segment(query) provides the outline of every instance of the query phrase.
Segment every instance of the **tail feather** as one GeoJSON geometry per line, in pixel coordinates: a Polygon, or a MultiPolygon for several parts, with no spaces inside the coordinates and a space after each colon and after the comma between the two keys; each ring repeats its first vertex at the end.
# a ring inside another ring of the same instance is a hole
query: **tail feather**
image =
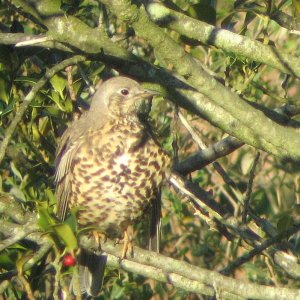
{"type": "MultiPolygon", "coordinates": [[[[86,293],[93,297],[97,297],[100,293],[102,288],[104,276],[105,269],[107,260],[107,255],[103,253],[99,254],[85,249],[81,249],[81,252],[78,258],[79,270],[80,294],[86,293]]],[[[73,291],[75,295],[78,294],[75,290],[73,285],[73,291]]]]}
{"type": "Polygon", "coordinates": [[[152,201],[151,215],[150,220],[150,229],[149,246],[149,250],[159,253],[160,240],[161,226],[161,191],[159,191],[156,198],[152,201]]]}

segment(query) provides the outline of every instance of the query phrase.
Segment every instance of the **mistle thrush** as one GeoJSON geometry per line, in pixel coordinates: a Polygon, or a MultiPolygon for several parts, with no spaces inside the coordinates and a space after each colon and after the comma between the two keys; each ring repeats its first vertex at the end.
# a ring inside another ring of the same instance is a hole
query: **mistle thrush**
{"type": "MultiPolygon", "coordinates": [[[[78,207],[78,224],[83,227],[91,227],[96,231],[104,234],[110,238],[121,238],[129,225],[136,223],[149,211],[149,207],[157,207],[161,186],[170,163],[170,159],[151,135],[140,118],[139,109],[143,101],[152,99],[153,94],[131,79],[124,77],[116,77],[106,81],[100,85],[92,100],[90,108],[79,120],[73,122],[63,135],[57,151],[56,170],[56,175],[58,206],[58,215],[60,219],[64,219],[69,208],[78,207]]],[[[89,279],[82,279],[81,287],[94,297],[98,294],[102,284],[96,276],[90,275],[89,279]]],[[[104,273],[94,260],[93,267],[100,270],[90,270],[90,273],[104,273]]],[[[153,213],[152,221],[158,223],[157,213],[153,213]]]]}

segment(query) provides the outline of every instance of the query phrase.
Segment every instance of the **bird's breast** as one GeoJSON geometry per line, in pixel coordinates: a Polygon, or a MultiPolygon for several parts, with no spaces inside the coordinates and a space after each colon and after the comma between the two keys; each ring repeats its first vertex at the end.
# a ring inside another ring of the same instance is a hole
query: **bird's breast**
{"type": "Polygon", "coordinates": [[[123,131],[117,130],[109,131],[101,134],[90,136],[81,146],[75,156],[72,172],[72,190],[70,198],[70,205],[80,207],[79,218],[79,222],[83,225],[95,225],[102,231],[109,233],[113,231],[122,231],[135,222],[143,215],[147,207],[153,198],[155,198],[158,191],[164,178],[169,159],[165,153],[151,138],[140,144],[141,132],[133,132],[129,130],[125,135],[123,131]]]}

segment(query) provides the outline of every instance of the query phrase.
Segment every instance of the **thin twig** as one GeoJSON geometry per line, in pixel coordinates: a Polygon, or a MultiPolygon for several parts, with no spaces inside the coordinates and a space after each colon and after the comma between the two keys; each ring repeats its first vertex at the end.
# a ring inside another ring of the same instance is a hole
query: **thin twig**
{"type": "Polygon", "coordinates": [[[297,224],[285,231],[263,242],[258,246],[238,258],[221,271],[222,274],[230,275],[232,272],[243,264],[249,261],[255,256],[260,254],[269,247],[275,244],[276,243],[280,242],[284,239],[286,239],[300,230],[300,224],[297,224]]]}
{"type": "Polygon", "coordinates": [[[245,224],[248,213],[250,205],[250,201],[252,192],[252,188],[255,175],[255,170],[259,160],[260,154],[260,152],[258,151],[254,160],[249,176],[249,180],[247,186],[246,194],[244,202],[244,210],[242,216],[242,220],[245,224]]]}
{"type": "MultiPolygon", "coordinates": [[[[204,149],[208,147],[207,146],[202,140],[192,127],[187,120],[179,110],[178,115],[179,117],[183,125],[184,125],[191,135],[193,139],[196,143],[200,149],[204,149]]],[[[219,174],[223,179],[225,183],[232,187],[236,185],[234,183],[223,168],[218,162],[214,161],[212,164],[214,168],[219,174]]]]}
{"type": "Polygon", "coordinates": [[[23,274],[23,270],[22,266],[18,268],[18,277],[22,284],[26,292],[27,298],[30,300],[35,300],[35,298],[33,294],[32,289],[29,282],[27,280],[23,274]]]}
{"type": "Polygon", "coordinates": [[[216,219],[221,220],[222,219],[222,215],[216,209],[212,209],[208,204],[208,203],[207,199],[204,199],[204,197],[208,198],[207,197],[211,198],[208,193],[203,193],[203,197],[197,198],[201,195],[197,195],[197,196],[186,187],[186,183],[184,179],[181,178],[181,177],[174,173],[172,173],[169,179],[169,182],[181,192],[185,195],[188,196],[196,210],[199,211],[199,207],[201,210],[202,208],[206,210],[206,211],[210,213],[211,217],[215,217],[216,219]],[[199,200],[201,199],[202,201],[199,200]]]}
{"type": "Polygon", "coordinates": [[[37,38],[33,38],[29,40],[19,42],[14,45],[17,47],[31,46],[31,45],[43,43],[48,41],[51,40],[49,37],[39,37],[37,38]]]}
{"type": "Polygon", "coordinates": [[[74,83],[72,71],[73,70],[73,66],[71,65],[66,67],[67,79],[69,94],[72,101],[75,102],[76,100],[76,93],[74,89],[74,83]]]}
{"type": "Polygon", "coordinates": [[[87,86],[88,86],[90,94],[92,95],[94,94],[96,90],[95,88],[86,74],[80,64],[78,64],[78,69],[82,78],[87,86]]]}

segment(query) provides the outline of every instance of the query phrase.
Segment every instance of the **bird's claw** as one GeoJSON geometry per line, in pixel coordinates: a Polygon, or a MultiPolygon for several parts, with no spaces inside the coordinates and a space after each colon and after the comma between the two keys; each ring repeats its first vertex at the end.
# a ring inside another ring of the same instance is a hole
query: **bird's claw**
{"type": "Polygon", "coordinates": [[[128,234],[127,231],[125,231],[124,236],[124,242],[121,258],[124,259],[125,259],[128,252],[131,257],[133,256],[133,244],[131,235],[128,234]]]}
{"type": "Polygon", "coordinates": [[[94,238],[95,242],[96,246],[97,244],[97,249],[94,249],[100,251],[101,249],[101,242],[105,242],[107,239],[106,235],[103,233],[96,231],[92,231],[92,237],[94,238]]]}

